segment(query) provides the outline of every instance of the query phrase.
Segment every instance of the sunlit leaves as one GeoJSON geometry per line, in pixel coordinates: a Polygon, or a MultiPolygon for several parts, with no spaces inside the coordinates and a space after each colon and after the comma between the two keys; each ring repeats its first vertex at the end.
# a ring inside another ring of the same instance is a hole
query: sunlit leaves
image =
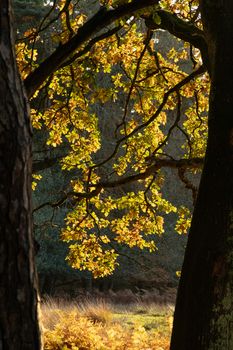
{"type": "Polygon", "coordinates": [[[116,262],[117,255],[113,249],[108,249],[104,250],[101,243],[105,243],[106,237],[100,238],[96,237],[96,235],[92,234],[86,239],[82,239],[82,244],[71,244],[69,248],[69,253],[67,259],[72,267],[80,270],[84,270],[86,269],[92,272],[95,278],[99,277],[103,277],[112,273],[116,267],[117,263],[116,262]]]}
{"type": "Polygon", "coordinates": [[[95,276],[110,273],[116,263],[117,254],[112,245],[114,242],[132,247],[136,247],[141,249],[145,248],[152,252],[156,249],[153,239],[153,234],[162,234],[164,229],[163,226],[164,222],[163,215],[171,212],[175,212],[176,208],[163,198],[159,190],[160,179],[156,182],[151,183],[146,194],[144,191],[132,192],[117,198],[100,196],[97,198],[92,198],[88,203],[84,200],[78,203],[73,211],[69,213],[66,219],[66,227],[62,233],[62,239],[68,242],[78,242],[80,243],[71,244],[68,259],[72,266],[93,271],[95,276]],[[101,270],[105,266],[106,270],[101,270]]]}
{"type": "Polygon", "coordinates": [[[199,1],[197,0],[187,1],[189,0],[175,0],[177,1],[171,0],[161,0],[160,2],[160,6],[164,9],[175,13],[181,17],[189,20],[194,18],[197,17],[198,10],[199,6],[199,1]]]}
{"type": "Polygon", "coordinates": [[[38,111],[34,109],[31,109],[31,121],[33,128],[37,129],[41,129],[43,124],[43,115],[38,111]]]}
{"type": "Polygon", "coordinates": [[[37,174],[33,174],[32,189],[34,191],[36,189],[38,181],[42,179],[42,176],[37,174]]]}
{"type": "MultiPolygon", "coordinates": [[[[37,52],[38,51],[34,48],[30,48],[27,44],[23,42],[19,42],[16,46],[15,51],[16,49],[16,57],[18,66],[21,73],[22,78],[26,78],[28,74],[32,71],[32,69],[36,67],[37,52]]],[[[29,33],[25,33],[26,36],[29,33]]]]}
{"type": "Polygon", "coordinates": [[[186,234],[188,231],[190,227],[191,223],[191,214],[189,209],[182,206],[178,209],[179,218],[176,224],[176,228],[175,226],[176,231],[180,234],[186,234]]]}
{"type": "Polygon", "coordinates": [[[199,77],[192,85],[192,89],[188,90],[189,97],[193,98],[193,103],[186,109],[185,114],[186,117],[184,121],[183,126],[189,136],[189,142],[186,142],[185,146],[188,151],[190,156],[195,157],[203,157],[205,152],[207,139],[207,119],[208,103],[209,81],[207,76],[199,77]]]}
{"type": "MultiPolygon", "coordinates": [[[[71,245],[67,259],[73,268],[92,270],[95,277],[103,276],[112,273],[117,263],[117,246],[122,245],[152,251],[156,250],[152,235],[164,233],[164,220],[167,214],[176,212],[178,219],[175,229],[179,233],[186,233],[190,223],[190,212],[184,206],[178,209],[162,195],[163,178],[159,170],[132,186],[126,183],[114,192],[109,184],[145,171],[150,166],[151,159],[163,158],[174,159],[176,155],[171,148],[169,155],[166,147],[173,144],[177,129],[183,138],[179,145],[184,154],[184,158],[203,157],[206,145],[208,97],[209,82],[206,74],[191,80],[181,88],[174,91],[174,87],[193,71],[193,67],[202,64],[199,51],[179,42],[174,45],[168,42],[168,47],[162,48],[159,33],[147,32],[139,15],[126,20],[120,20],[120,28],[117,33],[99,41],[87,48],[88,42],[70,57],[72,62],[64,65],[45,82],[43,88],[32,100],[32,126],[47,135],[46,147],[62,154],[60,165],[62,170],[70,173],[71,182],[65,192],[69,201],[69,211],[60,237],[71,245]],[[101,127],[104,118],[115,121],[108,124],[112,137],[110,150],[105,150],[106,136],[101,127]],[[91,195],[99,185],[101,189],[95,198],[91,195]],[[107,115],[100,111],[106,108],[111,112],[107,115]]],[[[51,32],[49,40],[54,47],[69,40],[85,22],[87,18],[75,2],[67,2],[63,0],[57,3],[58,23],[51,32]]],[[[37,46],[40,36],[38,35],[33,48],[31,40],[18,44],[16,50],[19,67],[24,79],[41,58],[37,56],[37,46]]],[[[162,0],[160,4],[162,9],[172,11],[186,20],[192,20],[199,25],[197,2],[162,0]]],[[[117,6],[121,1],[102,1],[105,6],[117,6]]],[[[159,20],[155,12],[153,16],[159,26],[159,20]]],[[[148,12],[157,10],[149,7],[148,12]]]]}

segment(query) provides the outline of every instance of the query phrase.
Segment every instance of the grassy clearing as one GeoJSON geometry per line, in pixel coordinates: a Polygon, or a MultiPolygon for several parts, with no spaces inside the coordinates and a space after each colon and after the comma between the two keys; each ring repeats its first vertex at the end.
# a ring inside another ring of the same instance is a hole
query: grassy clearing
{"type": "Polygon", "coordinates": [[[136,302],[126,304],[118,303],[112,303],[103,299],[94,300],[92,298],[84,299],[80,302],[57,299],[46,299],[42,304],[42,321],[44,328],[44,334],[45,350],[130,350],[168,350],[172,321],[173,308],[172,305],[161,305],[154,303],[146,303],[140,300],[136,302]]]}

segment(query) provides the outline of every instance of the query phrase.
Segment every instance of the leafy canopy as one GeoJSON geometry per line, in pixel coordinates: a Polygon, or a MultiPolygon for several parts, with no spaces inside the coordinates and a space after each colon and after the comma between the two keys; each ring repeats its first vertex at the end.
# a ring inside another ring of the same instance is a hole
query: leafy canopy
{"type": "MultiPolygon", "coordinates": [[[[154,234],[162,234],[164,230],[164,217],[171,212],[178,214],[176,229],[179,234],[187,232],[190,222],[190,211],[184,207],[178,208],[165,198],[162,189],[165,179],[164,167],[177,168],[180,178],[195,196],[195,189],[186,176],[188,172],[197,172],[201,165],[206,145],[209,80],[203,60],[201,36],[202,29],[197,1],[175,1],[163,0],[154,5],[122,17],[95,32],[75,50],[65,56],[58,69],[49,76],[31,98],[31,107],[32,124],[38,135],[47,135],[46,148],[60,157],[60,165],[63,172],[69,172],[71,180],[62,197],[55,203],[43,203],[37,210],[46,205],[70,207],[60,237],[71,245],[67,259],[72,267],[91,270],[95,277],[104,276],[113,272],[117,264],[118,244],[154,251],[156,247],[153,238],[154,234]],[[181,151],[177,153],[172,146],[177,141],[181,151]],[[172,39],[171,35],[164,35],[165,29],[179,39],[172,39]]],[[[30,25],[24,33],[19,35],[16,48],[17,59],[22,76],[25,81],[57,47],[63,48],[84,28],[100,4],[105,11],[113,11],[128,2],[113,0],[91,3],[89,9],[87,2],[61,1],[40,5],[47,14],[38,22],[35,18],[35,26],[30,25]]],[[[39,180],[41,176],[35,175],[35,180],[39,180]]]]}

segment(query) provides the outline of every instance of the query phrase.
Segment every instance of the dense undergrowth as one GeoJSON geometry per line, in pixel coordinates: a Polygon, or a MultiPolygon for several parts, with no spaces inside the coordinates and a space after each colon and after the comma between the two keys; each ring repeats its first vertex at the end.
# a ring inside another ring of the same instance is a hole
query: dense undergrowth
{"type": "Polygon", "coordinates": [[[148,304],[141,301],[135,303],[121,304],[109,303],[102,299],[96,300],[87,299],[77,303],[76,301],[46,299],[42,305],[42,319],[44,330],[44,350],[51,350],[135,350],[168,350],[172,319],[172,306],[152,303],[148,304]]]}

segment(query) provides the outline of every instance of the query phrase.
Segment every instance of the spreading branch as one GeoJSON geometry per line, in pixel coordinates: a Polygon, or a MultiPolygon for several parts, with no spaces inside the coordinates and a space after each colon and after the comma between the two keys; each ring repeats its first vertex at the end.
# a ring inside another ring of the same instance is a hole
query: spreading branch
{"type": "Polygon", "coordinates": [[[33,213],[47,206],[54,208],[62,206],[70,197],[76,200],[74,201],[79,201],[83,199],[90,199],[98,195],[103,189],[107,189],[119,187],[139,180],[143,180],[155,174],[160,169],[164,167],[176,169],[200,169],[203,165],[204,161],[203,158],[182,159],[178,160],[172,159],[156,159],[155,157],[154,162],[155,163],[150,166],[143,172],[136,174],[128,176],[123,176],[117,180],[111,181],[106,181],[100,182],[96,184],[89,184],[89,188],[95,188],[87,192],[78,192],[70,191],[65,194],[62,198],[55,202],[47,202],[42,204],[33,210],[33,213]]]}
{"type": "Polygon", "coordinates": [[[159,19],[158,21],[154,21],[155,15],[146,16],[142,16],[145,20],[146,25],[150,30],[162,29],[166,30],[174,36],[184,41],[189,43],[200,50],[202,56],[203,62],[207,68],[209,66],[208,51],[207,45],[203,31],[195,26],[192,22],[185,21],[183,20],[173,13],[168,12],[163,10],[157,10],[156,13],[159,19]]]}
{"type": "Polygon", "coordinates": [[[33,95],[51,74],[58,70],[62,63],[69,58],[71,54],[75,52],[78,49],[88,40],[95,34],[107,26],[111,24],[115,21],[123,17],[131,14],[146,7],[158,4],[159,0],[135,0],[131,2],[120,6],[115,9],[111,9],[107,10],[104,6],[91,18],[81,27],[78,29],[77,34],[65,43],[58,46],[58,48],[35,69],[32,73],[28,75],[24,82],[28,97],[29,98],[33,96],[33,95]]]}
{"type": "Polygon", "coordinates": [[[100,188],[98,187],[105,188],[113,188],[121,186],[136,181],[145,179],[152,175],[153,175],[160,169],[165,167],[167,168],[180,169],[178,168],[187,169],[198,169],[202,167],[203,165],[203,158],[179,159],[181,160],[169,159],[158,159],[154,158],[154,164],[148,167],[144,172],[130,176],[122,177],[118,180],[112,181],[101,182],[96,185],[92,185],[93,187],[100,188]]]}

